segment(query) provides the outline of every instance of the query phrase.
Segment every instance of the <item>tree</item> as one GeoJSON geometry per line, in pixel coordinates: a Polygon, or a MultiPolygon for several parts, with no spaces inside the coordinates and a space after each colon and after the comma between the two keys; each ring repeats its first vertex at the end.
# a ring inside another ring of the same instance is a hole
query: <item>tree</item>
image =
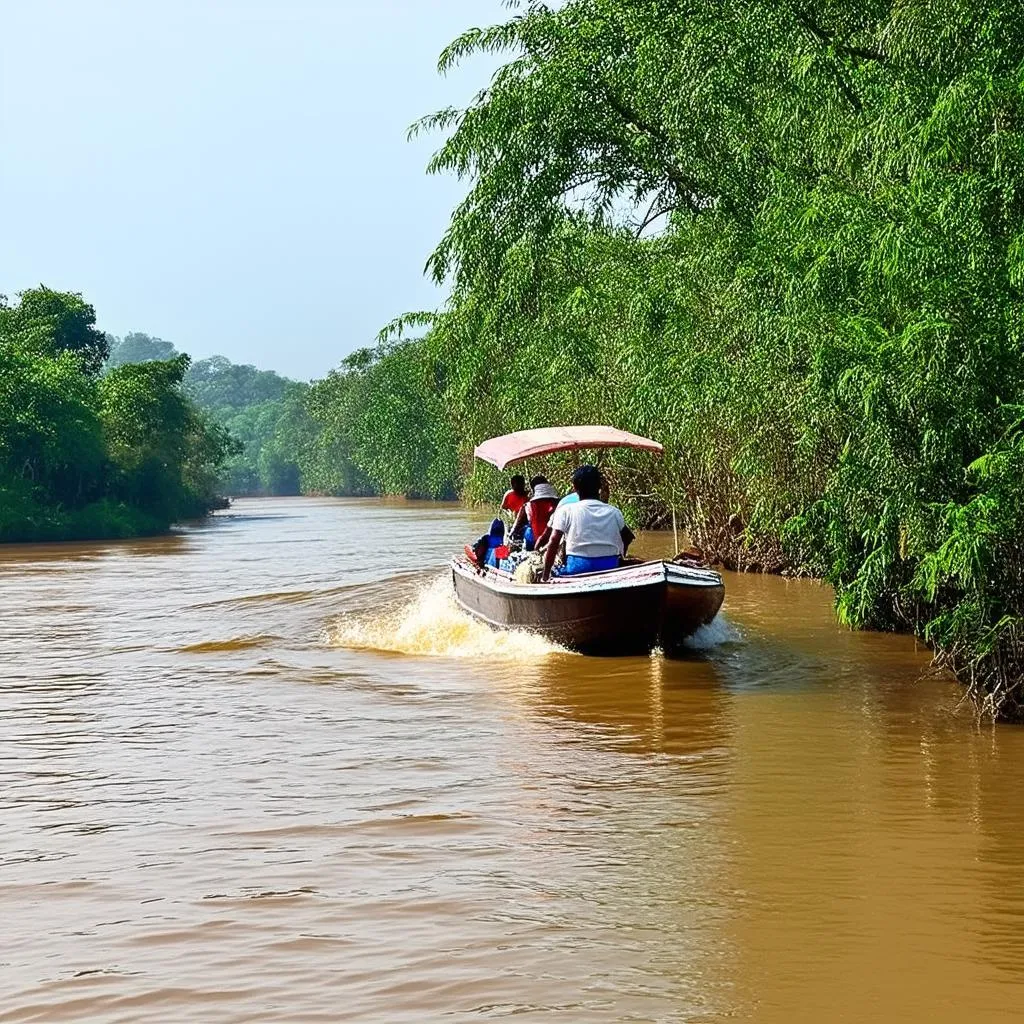
{"type": "Polygon", "coordinates": [[[298,494],[302,485],[298,466],[300,421],[304,415],[302,400],[307,385],[298,384],[271,371],[261,371],[250,365],[237,365],[219,355],[191,365],[184,378],[184,388],[189,397],[215,421],[229,431],[239,444],[224,468],[224,486],[229,493],[236,495],[259,494],[298,494]]]}
{"type": "Polygon", "coordinates": [[[204,418],[188,399],[181,386],[190,359],[182,354],[172,360],[122,364],[105,375],[99,382],[100,413],[108,450],[116,475],[112,483],[112,492],[131,505],[137,506],[164,523],[204,513],[214,501],[214,472],[236,448],[227,433],[204,418]]]}
{"type": "Polygon", "coordinates": [[[162,361],[174,358],[178,353],[173,343],[138,332],[130,332],[122,339],[114,338],[110,345],[110,351],[106,361],[106,368],[111,369],[126,363],[138,363],[150,361],[162,361]]]}
{"type": "Polygon", "coordinates": [[[191,365],[185,379],[185,390],[199,406],[212,412],[236,411],[249,406],[282,398],[291,381],[271,371],[261,371],[250,365],[234,364],[222,356],[214,356],[191,365]]]}
{"type": "Polygon", "coordinates": [[[0,307],[0,541],[114,537],[164,530],[175,519],[204,513],[217,504],[216,479],[219,467],[234,447],[225,433],[205,420],[180,390],[188,359],[125,365],[99,378],[94,358],[82,358],[90,335],[84,330],[95,320],[91,308],[79,297],[25,292],[19,303],[0,307]]]}
{"type": "Polygon", "coordinates": [[[42,356],[56,356],[63,352],[75,354],[87,374],[94,376],[99,373],[108,354],[107,336],[95,327],[96,318],[94,309],[77,293],[63,293],[41,286],[19,293],[19,302],[12,306],[0,295],[0,333],[10,345],[24,352],[42,356]]]}
{"type": "Polygon", "coordinates": [[[399,342],[357,351],[344,360],[340,369],[312,386],[306,408],[321,430],[306,464],[308,479],[330,483],[326,491],[358,491],[367,482],[378,492],[416,497],[452,497],[456,493],[458,470],[456,450],[443,405],[439,367],[424,345],[414,342],[399,342]]]}
{"type": "MultiPolygon", "coordinates": [[[[724,3],[682,8],[665,0],[570,0],[558,7],[524,2],[508,24],[467,32],[441,56],[442,71],[475,50],[508,52],[510,60],[464,110],[444,110],[416,127],[448,133],[430,168],[467,178],[468,190],[428,266],[454,290],[420,346],[420,357],[443,369],[439,411],[466,467],[473,442],[489,432],[580,418],[609,418],[665,440],[670,471],[641,488],[684,510],[690,531],[730,564],[779,567],[822,573],[836,586],[839,617],[852,625],[917,629],[1004,714],[1024,714],[1024,599],[1015,547],[1024,521],[1016,471],[1024,392],[1020,223],[1024,220],[1024,141],[1019,69],[1024,61],[1024,23],[1014,5],[854,3],[724,3]]],[[[399,440],[374,421],[387,446],[399,440]]]]}
{"type": "Polygon", "coordinates": [[[29,356],[0,344],[0,407],[6,411],[0,419],[0,487],[4,482],[22,495],[22,501],[50,503],[60,506],[80,504],[94,496],[101,481],[105,455],[100,424],[95,407],[95,384],[83,374],[77,360],[66,352],[55,358],[29,356]]]}

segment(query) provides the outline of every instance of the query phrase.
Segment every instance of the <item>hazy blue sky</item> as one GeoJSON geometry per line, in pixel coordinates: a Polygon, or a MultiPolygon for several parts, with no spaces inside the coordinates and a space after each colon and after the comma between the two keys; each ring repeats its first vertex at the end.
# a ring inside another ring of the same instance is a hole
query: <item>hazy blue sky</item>
{"type": "Polygon", "coordinates": [[[0,24],[0,290],[8,294],[38,284],[81,292],[95,305],[101,327],[119,336],[135,329],[162,337],[198,358],[216,353],[299,377],[322,376],[349,350],[370,343],[379,327],[404,310],[436,307],[442,297],[422,275],[423,263],[464,189],[455,179],[425,176],[424,167],[438,140],[406,142],[406,128],[419,116],[468,99],[488,78],[496,62],[481,61],[444,80],[434,70],[439,50],[464,29],[509,17],[498,0],[7,0],[0,24]]]}

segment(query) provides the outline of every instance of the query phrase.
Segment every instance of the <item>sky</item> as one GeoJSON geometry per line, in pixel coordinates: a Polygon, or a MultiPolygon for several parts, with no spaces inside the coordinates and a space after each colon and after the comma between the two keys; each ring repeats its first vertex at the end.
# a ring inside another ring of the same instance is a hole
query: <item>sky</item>
{"type": "Polygon", "coordinates": [[[349,351],[373,343],[378,329],[404,311],[437,308],[445,297],[423,274],[424,264],[467,185],[424,172],[440,136],[408,142],[405,132],[417,118],[449,104],[464,105],[487,82],[499,61],[480,57],[444,78],[436,73],[440,49],[467,28],[507,20],[510,11],[497,0],[0,0],[0,294],[38,285],[82,293],[96,308],[99,327],[118,336],[137,330],[168,340],[197,359],[219,354],[301,379],[323,376],[349,351]]]}

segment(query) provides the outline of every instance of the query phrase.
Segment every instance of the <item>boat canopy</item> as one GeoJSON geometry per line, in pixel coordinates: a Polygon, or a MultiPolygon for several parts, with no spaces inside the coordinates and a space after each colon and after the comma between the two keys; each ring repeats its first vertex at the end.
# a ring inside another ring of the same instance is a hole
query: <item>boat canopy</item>
{"type": "Polygon", "coordinates": [[[663,453],[663,446],[656,441],[609,426],[592,425],[552,427],[520,431],[486,440],[475,449],[476,457],[495,466],[500,470],[514,462],[555,452],[594,448],[624,447],[663,453]]]}

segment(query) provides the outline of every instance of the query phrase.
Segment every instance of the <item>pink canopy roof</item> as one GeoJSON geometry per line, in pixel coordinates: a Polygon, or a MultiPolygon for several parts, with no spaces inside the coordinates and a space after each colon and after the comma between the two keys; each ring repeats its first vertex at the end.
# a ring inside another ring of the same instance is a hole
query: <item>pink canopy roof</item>
{"type": "Polygon", "coordinates": [[[520,431],[487,440],[475,448],[475,456],[494,465],[499,469],[503,469],[511,463],[554,452],[593,448],[626,447],[662,453],[664,447],[656,441],[608,426],[563,426],[520,431]]]}

